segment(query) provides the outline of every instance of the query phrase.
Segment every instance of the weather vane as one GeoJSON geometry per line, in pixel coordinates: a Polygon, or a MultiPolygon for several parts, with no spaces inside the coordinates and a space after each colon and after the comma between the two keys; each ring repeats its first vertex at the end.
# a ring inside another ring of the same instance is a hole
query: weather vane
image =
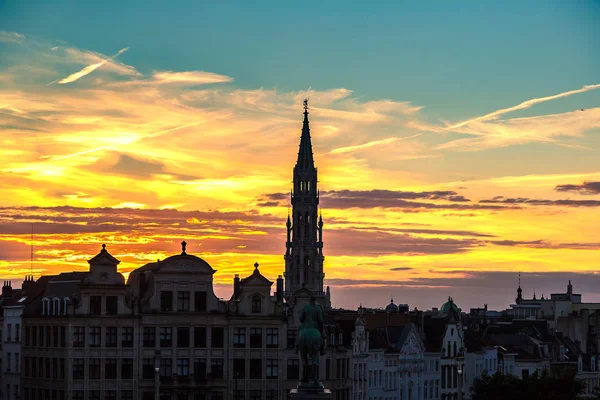
{"type": "Polygon", "coordinates": [[[305,98],[303,102],[305,112],[306,111],[308,111],[308,102],[309,98],[305,98]]]}

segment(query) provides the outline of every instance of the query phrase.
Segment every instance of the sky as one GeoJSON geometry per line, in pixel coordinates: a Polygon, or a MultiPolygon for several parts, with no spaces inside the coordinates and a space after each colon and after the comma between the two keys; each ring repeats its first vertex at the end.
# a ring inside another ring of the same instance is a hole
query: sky
{"type": "Polygon", "coordinates": [[[302,124],[302,99],[309,97],[312,142],[318,169],[324,230],[325,277],[335,307],[383,307],[391,300],[422,309],[440,306],[450,295],[462,309],[481,306],[504,310],[515,299],[519,271],[525,297],[566,291],[568,279],[587,301],[600,301],[600,59],[600,1],[417,1],[352,2],[328,0],[295,2],[115,1],[93,2],[0,0],[0,278],[17,286],[26,274],[40,275],[88,269],[87,262],[105,243],[125,276],[136,267],[181,252],[181,240],[188,242],[187,251],[203,258],[215,268],[214,285],[217,296],[230,298],[234,274],[249,275],[258,261],[262,273],[273,281],[283,272],[289,195],[302,124]]]}

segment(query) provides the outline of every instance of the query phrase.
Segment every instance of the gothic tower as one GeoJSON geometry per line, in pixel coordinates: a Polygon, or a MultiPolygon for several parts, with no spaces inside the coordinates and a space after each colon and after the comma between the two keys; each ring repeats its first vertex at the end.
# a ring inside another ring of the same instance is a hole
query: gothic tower
{"type": "Polygon", "coordinates": [[[289,214],[287,222],[287,238],[285,260],[285,291],[288,298],[296,291],[304,287],[312,292],[323,306],[328,306],[329,300],[323,290],[323,265],[324,257],[322,251],[323,246],[322,237],[323,220],[318,214],[319,193],[317,186],[317,169],[314,164],[308,117],[308,100],[304,100],[304,119],[297,161],[293,173],[293,188],[291,194],[292,211],[291,220],[289,214]]]}

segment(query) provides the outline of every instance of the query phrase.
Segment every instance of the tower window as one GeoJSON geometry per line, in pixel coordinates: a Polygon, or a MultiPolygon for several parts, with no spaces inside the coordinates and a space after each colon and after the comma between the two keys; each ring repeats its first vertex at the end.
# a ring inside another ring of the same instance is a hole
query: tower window
{"type": "Polygon", "coordinates": [[[310,188],[310,181],[305,182],[307,183],[307,191],[308,191],[312,190],[310,188]]]}

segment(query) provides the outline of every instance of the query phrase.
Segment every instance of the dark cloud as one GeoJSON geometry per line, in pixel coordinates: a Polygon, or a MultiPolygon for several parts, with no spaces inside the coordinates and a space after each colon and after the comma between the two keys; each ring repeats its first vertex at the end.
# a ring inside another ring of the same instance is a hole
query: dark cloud
{"type": "Polygon", "coordinates": [[[276,207],[280,205],[280,203],[275,201],[270,202],[268,201],[266,202],[257,203],[257,206],[262,207],[276,207]]]}
{"type": "Polygon", "coordinates": [[[565,184],[556,186],[554,190],[561,192],[575,192],[579,194],[586,195],[596,195],[600,194],[600,182],[585,182],[582,184],[565,184]]]}
{"type": "Polygon", "coordinates": [[[414,268],[408,267],[393,267],[395,268],[391,268],[388,270],[395,271],[404,271],[411,270],[414,268]]]}
{"type": "MultiPolygon", "coordinates": [[[[401,209],[405,212],[418,212],[425,209],[444,210],[500,210],[515,207],[475,204],[456,204],[460,203],[470,203],[469,199],[453,191],[428,191],[422,192],[379,190],[358,191],[350,190],[342,190],[338,191],[324,191],[320,193],[320,200],[324,207],[334,209],[365,208],[392,208],[401,209]]],[[[266,194],[267,199],[271,201],[279,201],[281,205],[285,205],[289,198],[289,194],[279,193],[266,194]]]]}
{"type": "Polygon", "coordinates": [[[568,199],[562,200],[533,199],[529,198],[506,198],[502,196],[497,196],[490,199],[484,199],[479,201],[479,203],[488,204],[511,204],[509,205],[525,204],[539,206],[555,206],[578,207],[596,207],[600,206],[600,200],[572,200],[568,199]]]}
{"type": "Polygon", "coordinates": [[[456,236],[486,237],[495,237],[495,235],[477,232],[476,231],[458,230],[442,230],[438,229],[416,228],[384,228],[373,226],[366,226],[358,227],[352,226],[349,228],[356,230],[391,232],[407,233],[422,234],[433,235],[456,236]]]}
{"type": "Polygon", "coordinates": [[[545,249],[569,249],[592,250],[596,250],[600,249],[600,243],[553,243],[545,240],[525,241],[500,240],[498,241],[489,241],[489,243],[502,246],[508,246],[523,247],[545,249]]]}

